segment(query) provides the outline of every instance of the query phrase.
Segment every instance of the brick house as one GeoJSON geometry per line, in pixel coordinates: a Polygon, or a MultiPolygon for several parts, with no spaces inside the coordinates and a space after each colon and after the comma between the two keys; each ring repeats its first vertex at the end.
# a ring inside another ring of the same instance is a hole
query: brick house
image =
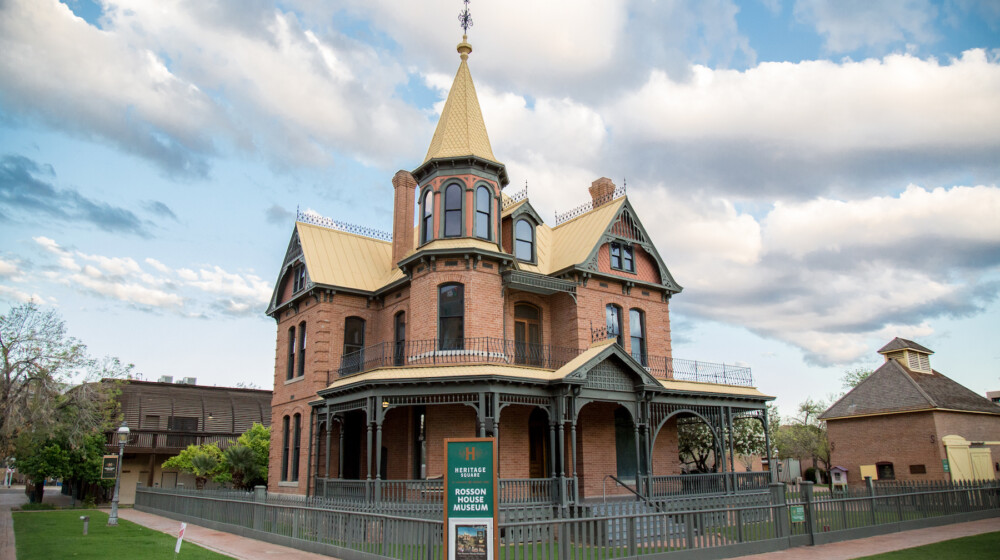
{"type": "Polygon", "coordinates": [[[832,463],[848,468],[848,484],[860,483],[863,479],[862,470],[875,473],[879,480],[956,480],[995,478],[1000,451],[1000,426],[1000,407],[933,369],[929,366],[932,351],[912,341],[896,338],[878,351],[885,357],[885,363],[834,404],[819,417],[827,423],[832,463]],[[945,471],[945,459],[950,469],[945,471]]]}
{"type": "MultiPolygon", "coordinates": [[[[432,481],[442,476],[444,437],[497,437],[501,476],[509,490],[565,502],[602,494],[608,474],[646,492],[670,487],[669,476],[679,474],[676,422],[704,421],[716,431],[718,453],[734,465],[720,435],[735,418],[763,418],[768,397],[752,387],[749,368],[677,360],[672,357],[669,310],[671,298],[681,292],[623,190],[604,177],[589,186],[590,201],[546,225],[523,191],[509,195],[502,191],[509,181],[505,166],[493,154],[467,62],[472,47],[464,41],[457,46],[462,60],[425,158],[415,170],[395,173],[393,235],[309,215],[298,215],[267,313],[277,322],[269,491],[323,496],[370,496],[374,485],[389,489],[391,481],[432,481]]],[[[726,483],[730,489],[739,484],[734,473],[726,483]]]]}

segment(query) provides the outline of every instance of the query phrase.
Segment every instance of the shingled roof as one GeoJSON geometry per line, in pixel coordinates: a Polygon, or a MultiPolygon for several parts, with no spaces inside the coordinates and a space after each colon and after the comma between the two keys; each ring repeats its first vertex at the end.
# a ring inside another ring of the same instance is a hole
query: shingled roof
{"type": "MultiPolygon", "coordinates": [[[[1000,414],[1000,406],[977,394],[937,371],[926,373],[912,371],[895,360],[889,360],[867,378],[836,402],[819,417],[824,420],[866,415],[935,409],[1000,414]]],[[[908,347],[918,349],[924,348],[917,345],[908,347]]]]}
{"type": "Polygon", "coordinates": [[[910,349],[929,354],[935,353],[928,348],[909,340],[896,337],[891,341],[880,349],[879,348],[878,353],[883,354],[899,350],[910,349]]]}

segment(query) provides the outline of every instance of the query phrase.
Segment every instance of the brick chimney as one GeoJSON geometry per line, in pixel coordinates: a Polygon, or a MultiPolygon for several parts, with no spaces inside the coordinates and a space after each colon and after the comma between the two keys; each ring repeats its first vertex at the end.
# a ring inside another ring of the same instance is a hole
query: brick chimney
{"type": "Polygon", "coordinates": [[[392,182],[394,189],[393,255],[393,262],[397,263],[414,247],[414,217],[416,181],[410,172],[401,169],[394,175],[392,182]]]}
{"type": "Polygon", "coordinates": [[[602,177],[594,181],[589,189],[593,202],[593,208],[597,208],[612,201],[614,193],[616,187],[612,180],[606,177],[602,177]]]}

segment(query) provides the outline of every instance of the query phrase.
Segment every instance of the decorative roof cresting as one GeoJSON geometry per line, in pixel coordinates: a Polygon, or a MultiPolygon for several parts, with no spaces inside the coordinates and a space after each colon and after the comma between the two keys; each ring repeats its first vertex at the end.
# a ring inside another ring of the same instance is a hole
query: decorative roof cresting
{"type": "Polygon", "coordinates": [[[465,33],[457,47],[461,61],[424,161],[439,158],[474,156],[500,163],[493,154],[475,88],[467,62],[468,56],[472,51],[472,47],[467,41],[467,29],[473,25],[466,1],[466,9],[458,16],[465,33]]]}

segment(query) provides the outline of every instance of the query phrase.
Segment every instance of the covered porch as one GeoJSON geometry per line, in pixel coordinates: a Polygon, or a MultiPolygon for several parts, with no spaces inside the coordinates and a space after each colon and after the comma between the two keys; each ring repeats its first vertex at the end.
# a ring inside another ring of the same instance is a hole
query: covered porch
{"type": "Polygon", "coordinates": [[[434,510],[442,507],[442,440],[454,437],[497,437],[500,485],[499,498],[502,507],[555,505],[564,506],[625,499],[656,501],[678,496],[765,491],[773,477],[770,472],[737,472],[731,432],[734,418],[754,418],[763,422],[767,449],[771,448],[765,420],[767,397],[749,386],[658,379],[611,341],[596,345],[557,369],[483,364],[462,364],[417,368],[379,368],[338,379],[313,402],[310,429],[309,494],[346,508],[375,505],[434,510]],[[707,424],[713,435],[715,456],[722,473],[681,474],[677,445],[677,419],[697,419],[707,424]]]}

